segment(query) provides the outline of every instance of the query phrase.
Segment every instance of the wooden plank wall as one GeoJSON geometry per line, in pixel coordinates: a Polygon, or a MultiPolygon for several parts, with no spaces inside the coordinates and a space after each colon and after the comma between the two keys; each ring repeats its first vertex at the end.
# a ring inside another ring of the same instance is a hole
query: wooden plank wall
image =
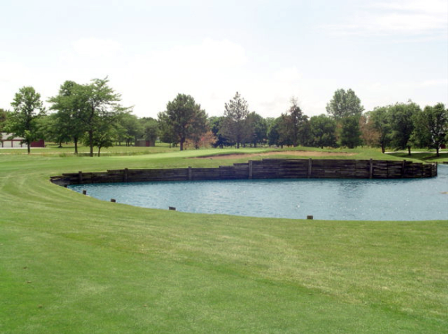
{"type": "Polygon", "coordinates": [[[221,166],[217,168],[195,168],[159,169],[135,169],[109,170],[105,172],[88,172],[68,173],[61,176],[55,176],[51,178],[52,182],[62,185],[98,183],[133,182],[171,181],[206,180],[257,179],[317,178],[358,178],[362,179],[423,178],[437,176],[437,163],[427,164],[415,163],[408,161],[356,160],[299,159],[265,159],[263,160],[254,160],[247,163],[237,163],[231,166],[221,166]]]}

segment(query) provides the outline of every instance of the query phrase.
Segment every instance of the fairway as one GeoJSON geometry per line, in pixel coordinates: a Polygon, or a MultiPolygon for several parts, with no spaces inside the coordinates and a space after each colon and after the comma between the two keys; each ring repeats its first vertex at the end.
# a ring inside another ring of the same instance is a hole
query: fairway
{"type": "MultiPolygon", "coordinates": [[[[141,168],[214,167],[247,161],[244,156],[191,159],[198,156],[215,155],[223,150],[176,151],[165,149],[154,153],[127,155],[123,154],[92,158],[59,155],[51,151],[32,155],[0,153],[0,333],[275,333],[448,333],[448,221],[338,221],[278,219],[196,214],[142,208],[90,198],[50,183],[50,176],[82,171],[104,171],[108,169],[141,168]]],[[[349,159],[385,158],[376,151],[351,150],[349,159]]],[[[225,153],[263,153],[264,149],[229,150],[225,153]]]]}

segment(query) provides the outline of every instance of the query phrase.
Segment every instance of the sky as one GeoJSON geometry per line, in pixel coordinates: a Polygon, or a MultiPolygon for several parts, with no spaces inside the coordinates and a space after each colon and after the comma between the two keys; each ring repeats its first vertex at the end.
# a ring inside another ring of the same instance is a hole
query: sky
{"type": "Polygon", "coordinates": [[[20,87],[33,86],[44,101],[58,94],[59,87],[68,79],[86,85],[93,79],[108,77],[110,86],[122,97],[122,106],[133,107],[133,113],[139,117],[156,117],[179,93],[191,95],[210,116],[222,116],[227,102],[238,92],[248,102],[249,108],[264,117],[277,117],[289,109],[292,98],[296,98],[303,112],[310,117],[326,113],[325,107],[338,89],[353,89],[367,112],[381,106],[412,100],[422,107],[441,102],[448,106],[448,0],[392,0],[388,1],[346,0],[274,0],[188,0],[67,1],[63,0],[0,0],[0,108],[13,110],[10,104],[20,87]]]}

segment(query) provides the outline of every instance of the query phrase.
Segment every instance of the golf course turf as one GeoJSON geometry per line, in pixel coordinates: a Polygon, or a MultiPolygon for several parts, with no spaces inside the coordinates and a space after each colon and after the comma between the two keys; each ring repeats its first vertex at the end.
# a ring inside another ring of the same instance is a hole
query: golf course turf
{"type": "MultiPolygon", "coordinates": [[[[189,159],[222,152],[218,150],[207,150],[128,155],[122,154],[90,158],[35,150],[32,155],[0,153],[0,333],[281,333],[448,333],[448,221],[404,221],[400,222],[295,220],[196,214],[141,208],[97,200],[51,183],[49,177],[69,172],[130,168],[216,167],[244,161],[244,156],[227,159],[189,159]]],[[[352,158],[382,157],[381,153],[354,151],[352,158]]],[[[237,152],[264,152],[246,149],[237,152]]]]}

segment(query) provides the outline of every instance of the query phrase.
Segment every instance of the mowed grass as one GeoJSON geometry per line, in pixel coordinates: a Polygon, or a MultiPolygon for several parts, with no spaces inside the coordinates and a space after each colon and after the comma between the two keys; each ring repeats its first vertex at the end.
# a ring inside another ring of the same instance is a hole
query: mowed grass
{"type": "MultiPolygon", "coordinates": [[[[189,159],[196,156],[214,154],[216,149],[129,156],[120,155],[97,158],[71,157],[44,154],[30,155],[0,154],[0,333],[448,333],[448,221],[388,222],[315,221],[190,214],[165,210],[152,210],[97,200],[49,183],[50,176],[73,171],[100,171],[108,169],[213,166],[233,163],[245,159],[189,159]]],[[[350,158],[385,157],[376,151],[360,151],[350,158]]],[[[259,152],[247,149],[248,153],[259,152]]]]}

